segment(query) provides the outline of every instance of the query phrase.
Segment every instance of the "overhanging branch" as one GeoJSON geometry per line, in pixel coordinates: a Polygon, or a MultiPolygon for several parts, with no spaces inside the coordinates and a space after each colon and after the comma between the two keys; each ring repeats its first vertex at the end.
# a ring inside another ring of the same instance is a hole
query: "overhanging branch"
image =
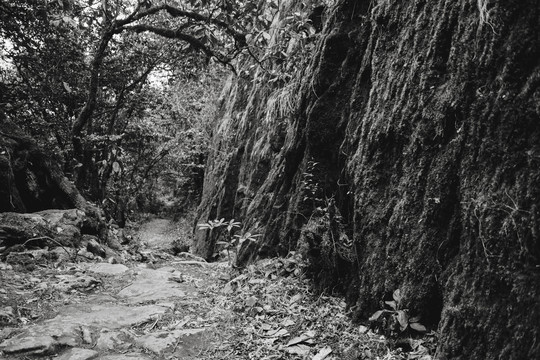
{"type": "Polygon", "coordinates": [[[143,32],[151,32],[155,34],[166,38],[184,41],[190,44],[195,50],[202,51],[206,56],[215,58],[221,63],[230,66],[232,70],[236,73],[235,69],[232,65],[231,62],[234,58],[218,53],[207,46],[201,41],[192,35],[186,34],[178,30],[167,29],[145,24],[140,25],[127,25],[122,28],[125,30],[133,31],[138,33],[143,32]]]}
{"type": "Polygon", "coordinates": [[[124,19],[118,20],[116,21],[118,32],[121,32],[123,27],[161,11],[166,11],[171,16],[176,18],[181,17],[187,18],[201,22],[213,24],[218,26],[224,30],[228,34],[233,37],[236,42],[241,46],[246,46],[246,39],[245,34],[235,29],[231,24],[215,18],[205,16],[199,13],[185,11],[167,4],[156,6],[138,13],[136,12],[140,9],[139,5],[134,12],[124,19]]]}

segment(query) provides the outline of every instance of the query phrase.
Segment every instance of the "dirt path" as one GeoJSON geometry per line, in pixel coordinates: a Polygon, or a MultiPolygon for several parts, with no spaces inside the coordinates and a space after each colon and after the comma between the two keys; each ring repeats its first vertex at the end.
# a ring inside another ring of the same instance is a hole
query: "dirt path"
{"type": "Polygon", "coordinates": [[[162,219],[158,218],[156,219],[152,219],[142,224],[138,232],[138,235],[142,242],[150,249],[160,249],[164,250],[170,247],[173,241],[177,239],[181,236],[181,232],[177,225],[172,221],[168,219],[162,219]]]}
{"type": "Polygon", "coordinates": [[[341,299],[311,294],[309,281],[303,277],[304,265],[298,256],[261,261],[242,272],[232,272],[226,262],[209,264],[188,258],[174,257],[164,251],[176,237],[175,223],[157,218],[142,225],[137,236],[148,245],[140,249],[131,258],[143,258],[145,262],[126,261],[122,264],[112,264],[99,259],[89,262],[44,263],[29,271],[15,265],[0,264],[0,359],[26,359],[30,356],[46,359],[64,360],[189,359],[363,359],[430,359],[424,342],[416,342],[416,357],[405,357],[399,351],[389,352],[385,341],[365,327],[353,324],[348,320],[344,303],[341,299]]]}
{"type": "Polygon", "coordinates": [[[2,338],[7,338],[0,345],[6,358],[22,359],[31,354],[46,357],[60,355],[54,359],[140,359],[167,358],[196,359],[199,353],[213,347],[216,339],[215,325],[200,321],[201,315],[208,315],[220,310],[220,314],[214,314],[216,318],[227,314],[210,304],[208,291],[218,285],[219,279],[227,276],[225,266],[175,258],[161,250],[169,248],[175,237],[175,224],[168,220],[156,219],[143,224],[138,236],[147,247],[140,250],[149,263],[112,264],[104,262],[67,263],[60,266],[40,270],[35,274],[21,273],[9,266],[2,266],[2,288],[15,290],[11,305],[4,306],[2,314],[8,324],[10,319],[19,321],[22,326],[16,328],[6,327],[2,329],[2,338]],[[25,310],[30,313],[25,318],[25,310]],[[38,291],[31,285],[37,285],[38,291]]]}

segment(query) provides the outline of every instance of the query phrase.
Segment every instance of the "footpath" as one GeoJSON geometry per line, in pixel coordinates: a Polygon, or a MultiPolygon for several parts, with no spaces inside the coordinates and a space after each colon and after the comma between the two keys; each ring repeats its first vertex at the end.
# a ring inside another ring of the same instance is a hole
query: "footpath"
{"type": "Polygon", "coordinates": [[[313,294],[310,289],[310,283],[303,275],[304,263],[293,254],[288,258],[263,260],[243,271],[232,270],[227,262],[207,263],[185,252],[173,257],[169,250],[177,235],[172,222],[162,219],[155,219],[143,225],[137,235],[142,246],[130,255],[132,260],[115,263],[111,258],[96,256],[91,260],[72,262],[68,260],[23,267],[0,262],[0,359],[104,360],[155,359],[370,359],[431,359],[421,342],[413,353],[403,354],[398,350],[390,352],[385,339],[363,326],[349,322],[344,302],[338,298],[313,294]]]}

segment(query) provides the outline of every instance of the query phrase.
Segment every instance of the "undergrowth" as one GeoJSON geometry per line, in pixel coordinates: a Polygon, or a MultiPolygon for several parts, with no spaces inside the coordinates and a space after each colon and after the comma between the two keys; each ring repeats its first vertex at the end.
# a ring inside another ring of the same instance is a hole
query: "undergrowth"
{"type": "Polygon", "coordinates": [[[418,359],[427,360],[432,359],[427,348],[422,340],[408,339],[411,351],[407,353],[384,337],[371,331],[368,327],[352,323],[345,303],[341,298],[324,295],[313,292],[310,280],[304,276],[305,264],[299,255],[293,253],[287,258],[265,259],[249,266],[227,283],[218,285],[208,289],[203,301],[211,301],[206,306],[213,309],[207,316],[218,318],[216,333],[218,345],[198,355],[200,359],[344,359],[348,360],[359,359],[418,359]]]}

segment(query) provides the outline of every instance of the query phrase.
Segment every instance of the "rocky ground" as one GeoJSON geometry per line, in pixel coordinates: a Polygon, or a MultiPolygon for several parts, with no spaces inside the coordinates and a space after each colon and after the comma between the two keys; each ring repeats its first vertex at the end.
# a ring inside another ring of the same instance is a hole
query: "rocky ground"
{"type": "Polygon", "coordinates": [[[0,357],[7,359],[24,359],[35,358],[65,360],[105,359],[112,360],[136,359],[431,359],[429,352],[433,338],[407,339],[409,353],[393,346],[385,338],[374,333],[366,327],[349,321],[344,303],[338,298],[313,294],[306,278],[302,260],[293,254],[289,258],[262,260],[242,271],[231,269],[227,261],[209,264],[186,253],[173,256],[169,248],[185,233],[169,220],[155,219],[143,224],[133,242],[141,245],[116,251],[106,249],[99,255],[100,251],[79,251],[80,257],[67,256],[68,249],[58,248],[56,257],[47,256],[47,250],[39,250],[27,256],[27,260],[11,257],[9,263],[0,262],[0,357]]]}

